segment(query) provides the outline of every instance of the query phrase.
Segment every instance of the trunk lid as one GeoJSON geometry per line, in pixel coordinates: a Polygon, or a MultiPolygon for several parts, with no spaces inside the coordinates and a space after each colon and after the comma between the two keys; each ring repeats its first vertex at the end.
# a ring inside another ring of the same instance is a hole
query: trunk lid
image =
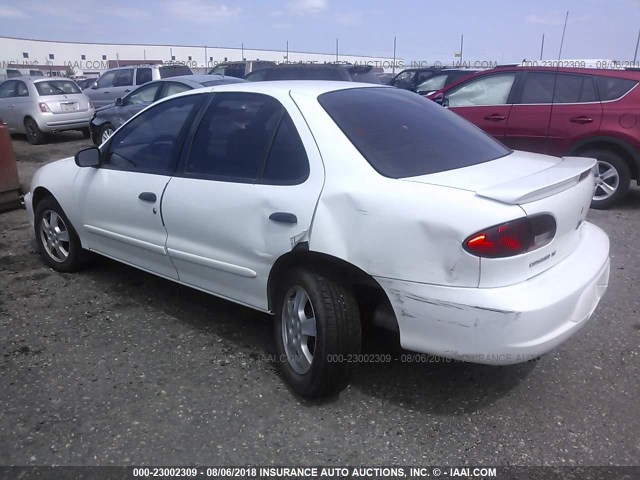
{"type": "Polygon", "coordinates": [[[479,197],[500,203],[520,206],[523,217],[549,213],[556,219],[557,230],[553,240],[543,247],[533,251],[511,257],[491,259],[482,257],[479,287],[497,287],[520,282],[539,274],[560,262],[574,250],[580,241],[582,224],[589,210],[594,188],[593,168],[597,165],[595,159],[576,157],[559,158],[524,152],[515,152],[507,156],[493,161],[460,169],[428,175],[402,179],[408,181],[433,184],[472,191],[479,197]]]}
{"type": "Polygon", "coordinates": [[[45,102],[53,114],[64,113],[62,114],[77,112],[88,111],[88,99],[84,94],[80,93],[81,94],[71,94],[43,97],[45,98],[45,102]]]}

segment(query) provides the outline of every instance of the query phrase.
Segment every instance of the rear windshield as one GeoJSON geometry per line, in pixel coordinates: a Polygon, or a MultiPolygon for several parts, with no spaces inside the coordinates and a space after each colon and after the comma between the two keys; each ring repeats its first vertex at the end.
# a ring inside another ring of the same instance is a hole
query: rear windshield
{"type": "Polygon", "coordinates": [[[185,66],[169,66],[165,67],[160,67],[159,70],[160,78],[166,78],[184,75],[192,75],[193,73],[189,67],[185,66]]]}
{"type": "Polygon", "coordinates": [[[361,88],[329,92],[319,96],[319,102],[343,132],[369,163],[382,175],[393,178],[403,178],[428,174],[460,168],[482,163],[505,156],[511,151],[475,126],[448,110],[433,102],[411,92],[394,88],[361,88]]]}
{"type": "Polygon", "coordinates": [[[47,81],[36,82],[35,86],[40,96],[72,94],[82,93],[81,91],[74,81],[66,80],[51,80],[47,81]]]}

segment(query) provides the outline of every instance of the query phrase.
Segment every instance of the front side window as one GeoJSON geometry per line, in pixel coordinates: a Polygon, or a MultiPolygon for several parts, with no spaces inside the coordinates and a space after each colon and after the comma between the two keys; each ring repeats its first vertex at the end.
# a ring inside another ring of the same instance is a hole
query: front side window
{"type": "Polygon", "coordinates": [[[103,164],[107,168],[135,172],[167,175],[173,172],[181,144],[183,132],[190,123],[193,113],[201,101],[201,95],[190,95],[166,101],[152,107],[136,117],[117,131],[112,137],[108,145],[103,164]]]}
{"type": "Polygon", "coordinates": [[[128,86],[133,86],[133,75],[134,69],[124,69],[122,70],[115,70],[114,72],[113,87],[128,86]]]}
{"type": "Polygon", "coordinates": [[[452,90],[446,94],[446,99],[450,107],[472,106],[485,105],[499,105],[507,103],[511,89],[515,79],[515,73],[506,73],[487,76],[472,80],[452,90]]]}
{"type": "Polygon", "coordinates": [[[412,87],[412,83],[415,75],[416,75],[416,71],[407,71],[399,73],[393,81],[393,85],[399,88],[408,89],[412,87]]]}
{"type": "Polygon", "coordinates": [[[40,96],[64,95],[69,94],[76,94],[81,93],[81,91],[76,83],[70,80],[51,80],[47,81],[40,81],[34,84],[40,96]]]}
{"type": "Polygon", "coordinates": [[[155,83],[143,86],[139,88],[132,93],[128,96],[126,98],[123,103],[126,105],[136,105],[150,103],[154,101],[157,92],[160,86],[159,82],[155,82],[155,83]]]}
{"type": "Polygon", "coordinates": [[[97,88],[109,88],[113,86],[114,76],[115,78],[115,72],[113,71],[108,71],[99,78],[97,82],[97,88]]]}
{"type": "Polygon", "coordinates": [[[191,87],[185,84],[176,82],[169,82],[164,86],[164,90],[162,93],[162,98],[186,91],[191,89],[191,87]]]}
{"type": "Polygon", "coordinates": [[[245,93],[222,93],[215,96],[204,115],[193,140],[185,169],[185,173],[189,176],[244,182],[254,182],[258,177],[260,169],[266,157],[272,140],[285,109],[274,98],[264,95],[245,93]]]}
{"type": "Polygon", "coordinates": [[[482,131],[456,114],[421,96],[401,89],[373,87],[341,90],[323,94],[318,97],[319,102],[333,120],[360,153],[381,175],[392,178],[402,178],[423,175],[460,168],[482,163],[508,155],[511,151],[482,131]]]}

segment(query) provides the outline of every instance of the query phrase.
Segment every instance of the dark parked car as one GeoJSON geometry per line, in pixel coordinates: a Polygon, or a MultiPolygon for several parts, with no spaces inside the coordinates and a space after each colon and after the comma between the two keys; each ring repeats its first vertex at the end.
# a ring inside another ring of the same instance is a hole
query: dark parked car
{"type": "Polygon", "coordinates": [[[359,82],[379,84],[381,83],[376,74],[372,72],[373,66],[367,65],[323,64],[310,64],[298,63],[296,64],[282,64],[260,69],[246,75],[245,79],[252,81],[293,80],[322,80],[359,82]]]}
{"type": "Polygon", "coordinates": [[[455,83],[429,96],[492,135],[508,146],[514,149],[560,156],[580,156],[596,158],[598,169],[592,208],[608,208],[627,194],[631,180],[640,181],[640,140],[638,112],[640,108],[640,71],[572,68],[537,67],[500,67],[479,73],[455,83]]]}
{"type": "Polygon", "coordinates": [[[165,97],[189,90],[209,86],[245,82],[245,80],[233,77],[224,77],[217,75],[187,75],[167,78],[150,82],[140,87],[124,97],[116,99],[116,103],[98,109],[90,123],[91,136],[95,144],[99,145],[108,139],[114,132],[118,128],[134,115],[151,104],[165,97]]]}
{"type": "Polygon", "coordinates": [[[453,83],[461,80],[464,78],[479,72],[481,70],[467,69],[445,69],[428,78],[423,82],[416,86],[416,93],[423,95],[427,95],[436,91],[440,90],[453,83]]]}
{"type": "Polygon", "coordinates": [[[429,78],[444,69],[437,67],[429,67],[427,68],[418,68],[406,69],[397,74],[391,81],[389,84],[398,88],[417,92],[417,87],[429,78]]]}
{"type": "Polygon", "coordinates": [[[273,61],[257,60],[252,60],[250,61],[240,61],[224,62],[217,65],[208,72],[209,75],[216,74],[214,75],[230,76],[239,78],[243,78],[248,74],[258,69],[277,64],[273,61]]]}

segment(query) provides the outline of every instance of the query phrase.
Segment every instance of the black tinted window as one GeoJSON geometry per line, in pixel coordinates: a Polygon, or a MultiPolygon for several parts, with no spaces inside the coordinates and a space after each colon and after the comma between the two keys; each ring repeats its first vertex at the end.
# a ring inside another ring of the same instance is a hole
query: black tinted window
{"type": "Polygon", "coordinates": [[[192,142],[185,170],[186,174],[200,177],[226,179],[233,181],[255,181],[266,157],[268,149],[283,112],[283,107],[274,99],[265,95],[238,93],[223,93],[215,96],[204,115],[192,142]]]}
{"type": "Polygon", "coordinates": [[[570,103],[593,102],[597,101],[597,97],[592,77],[584,75],[562,74],[535,72],[531,73],[527,73],[523,87],[520,103],[525,104],[551,104],[553,95],[553,103],[570,103]]]}
{"type": "Polygon", "coordinates": [[[322,94],[319,98],[320,103],[366,160],[382,175],[394,178],[410,177],[454,169],[482,163],[507,155],[510,151],[497,141],[454,113],[423,97],[404,90],[376,87],[344,90],[322,94]]]}
{"type": "Polygon", "coordinates": [[[525,104],[534,104],[551,103],[553,95],[554,84],[556,75],[552,73],[545,73],[531,72],[526,74],[526,75],[521,95],[520,103],[525,104]]]}
{"type": "Polygon", "coordinates": [[[176,76],[189,75],[193,74],[192,70],[186,66],[169,66],[165,67],[160,67],[159,72],[160,78],[167,78],[176,76]]]}
{"type": "Polygon", "coordinates": [[[129,86],[133,85],[133,75],[134,71],[132,67],[131,69],[115,70],[114,72],[113,87],[124,86],[129,86]]]}
{"type": "Polygon", "coordinates": [[[4,83],[0,84],[0,98],[7,98],[15,96],[16,86],[17,82],[15,81],[5,81],[4,83]]]}
{"type": "Polygon", "coordinates": [[[621,97],[637,84],[637,82],[633,80],[624,79],[611,77],[597,76],[596,80],[601,102],[602,101],[608,101],[617,99],[621,97]]]}
{"type": "Polygon", "coordinates": [[[99,78],[97,82],[97,88],[105,88],[112,87],[113,85],[113,81],[115,76],[115,72],[113,71],[108,71],[99,78]]]}
{"type": "Polygon", "coordinates": [[[308,176],[309,172],[309,167],[308,160],[304,146],[292,121],[288,114],[285,114],[279,126],[273,141],[261,180],[265,183],[290,184],[302,183],[308,176]]]}
{"type": "Polygon", "coordinates": [[[141,85],[145,83],[150,82],[152,79],[152,72],[151,68],[143,67],[145,68],[137,68],[136,73],[136,85],[141,85]]]}
{"type": "Polygon", "coordinates": [[[110,141],[105,166],[116,169],[136,172],[158,174],[169,174],[173,172],[181,141],[183,131],[189,123],[190,116],[194,111],[201,99],[201,95],[189,95],[160,103],[139,115],[115,133],[110,141]]]}
{"type": "Polygon", "coordinates": [[[277,68],[269,69],[266,75],[265,80],[301,80],[305,78],[302,68],[288,68],[277,68]]]}

